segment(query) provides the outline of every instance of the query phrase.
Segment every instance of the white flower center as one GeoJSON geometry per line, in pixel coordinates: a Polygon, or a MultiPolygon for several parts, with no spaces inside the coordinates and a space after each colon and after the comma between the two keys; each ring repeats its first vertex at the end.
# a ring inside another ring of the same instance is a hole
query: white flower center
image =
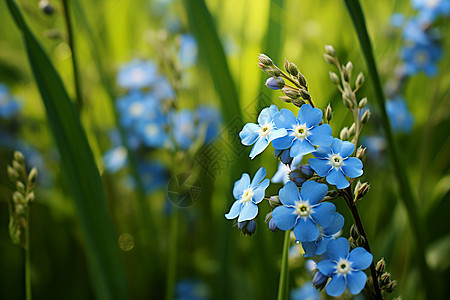
{"type": "Polygon", "coordinates": [[[345,275],[352,271],[351,267],[352,263],[353,262],[350,262],[346,259],[340,258],[335,267],[336,269],[336,273],[341,275],[345,275]]]}
{"type": "Polygon", "coordinates": [[[245,190],[242,195],[242,203],[246,203],[252,199],[253,195],[253,189],[251,188],[249,188],[245,190]]]}
{"type": "Polygon", "coordinates": [[[294,213],[301,217],[308,217],[312,212],[312,208],[308,201],[297,201],[299,202],[295,202],[295,209],[294,213]]]}
{"type": "Polygon", "coordinates": [[[155,124],[147,124],[145,128],[145,132],[148,136],[153,137],[157,135],[159,131],[159,127],[155,124]]]}
{"type": "Polygon", "coordinates": [[[138,82],[142,81],[145,77],[145,72],[140,68],[136,68],[130,73],[132,73],[131,76],[133,79],[134,80],[138,82]]]}
{"type": "Polygon", "coordinates": [[[428,61],[428,54],[424,51],[417,51],[419,52],[415,53],[414,58],[415,63],[419,65],[423,65],[427,63],[428,61]]]}
{"type": "Polygon", "coordinates": [[[332,166],[336,168],[340,168],[342,166],[343,162],[343,161],[342,157],[338,154],[333,154],[335,155],[331,155],[329,159],[332,166]]]}
{"type": "Polygon", "coordinates": [[[115,160],[122,161],[126,159],[127,155],[127,151],[125,147],[121,146],[117,148],[116,148],[113,153],[113,160],[115,160]]]}
{"type": "Polygon", "coordinates": [[[188,122],[184,122],[182,125],[180,129],[183,134],[189,136],[193,136],[194,134],[194,127],[192,123],[188,122]]]}
{"type": "Polygon", "coordinates": [[[294,125],[293,128],[293,133],[295,137],[299,139],[303,139],[310,135],[308,128],[307,129],[306,124],[302,124],[300,125],[294,125]]]}
{"type": "Polygon", "coordinates": [[[270,132],[273,128],[273,124],[271,123],[267,123],[263,125],[262,124],[259,131],[259,135],[264,137],[268,136],[270,132]]]}
{"type": "Polygon", "coordinates": [[[430,9],[432,9],[436,7],[440,2],[440,0],[428,0],[425,2],[425,6],[430,9]]]}
{"type": "Polygon", "coordinates": [[[134,117],[138,117],[139,116],[143,113],[144,109],[144,108],[143,104],[139,102],[136,102],[132,104],[129,109],[130,114],[134,117]]]}

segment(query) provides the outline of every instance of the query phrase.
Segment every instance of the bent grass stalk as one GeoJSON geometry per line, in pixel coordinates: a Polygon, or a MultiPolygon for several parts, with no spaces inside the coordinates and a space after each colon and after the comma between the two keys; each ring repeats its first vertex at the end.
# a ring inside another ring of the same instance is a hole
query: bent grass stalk
{"type": "Polygon", "coordinates": [[[277,300],[286,300],[288,299],[289,289],[289,275],[288,256],[290,241],[290,230],[285,231],[283,246],[280,276],[279,283],[277,300]]]}

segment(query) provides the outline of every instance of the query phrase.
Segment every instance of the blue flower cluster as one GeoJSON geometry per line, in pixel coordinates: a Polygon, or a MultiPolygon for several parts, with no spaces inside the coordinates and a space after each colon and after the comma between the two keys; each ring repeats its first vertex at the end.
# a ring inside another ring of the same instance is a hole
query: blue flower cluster
{"type": "Polygon", "coordinates": [[[13,117],[18,113],[20,108],[20,104],[17,99],[10,95],[8,87],[4,84],[0,84],[0,119],[5,119],[5,120],[9,119],[13,117]]]}
{"type": "MultiPolygon", "coordinates": [[[[280,110],[274,105],[263,109],[258,118],[258,124],[250,123],[245,125],[239,135],[243,145],[253,146],[249,155],[252,159],[265,150],[271,142],[275,149],[275,153],[281,160],[277,174],[272,178],[272,182],[283,182],[284,186],[279,191],[278,196],[270,197],[269,203],[275,207],[269,215],[269,228],[273,231],[280,229],[285,231],[293,230],[296,240],[301,243],[306,257],[325,256],[340,265],[332,271],[323,268],[320,279],[325,283],[330,277],[333,282],[326,292],[333,296],[342,294],[347,285],[352,294],[358,294],[364,286],[366,277],[359,274],[369,266],[358,262],[369,254],[365,249],[354,250],[350,254],[343,255],[341,242],[333,243],[344,225],[344,217],[337,212],[334,204],[325,200],[329,190],[328,184],[320,183],[324,181],[342,191],[351,185],[348,178],[356,178],[363,174],[361,160],[354,155],[355,147],[353,143],[332,137],[330,126],[322,121],[322,111],[307,104],[302,104],[296,117],[290,110],[284,109],[280,110]],[[308,158],[308,164],[301,164],[302,159],[310,153],[314,157],[308,158]]],[[[235,200],[229,212],[224,216],[228,219],[237,219],[239,230],[246,224],[250,224],[258,214],[258,205],[265,197],[265,191],[269,185],[269,179],[265,179],[266,173],[265,167],[261,167],[251,181],[249,174],[244,173],[234,186],[233,193],[235,200]]],[[[306,287],[293,293],[301,295],[311,293],[306,287]]],[[[270,89],[273,82],[267,82],[270,89]]],[[[252,226],[252,234],[256,228],[252,226]]]]}

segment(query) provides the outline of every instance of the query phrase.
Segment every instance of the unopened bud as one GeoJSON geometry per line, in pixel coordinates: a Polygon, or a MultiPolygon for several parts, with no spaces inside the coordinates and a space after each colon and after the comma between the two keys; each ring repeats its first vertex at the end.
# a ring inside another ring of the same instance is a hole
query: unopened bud
{"type": "Polygon", "coordinates": [[[356,153],[356,157],[360,159],[363,157],[365,152],[367,148],[360,146],[359,146],[356,153]]]}
{"type": "Polygon", "coordinates": [[[340,84],[340,81],[338,75],[335,73],[330,71],[329,73],[330,79],[333,84],[338,85],[340,84]]]}
{"type": "Polygon", "coordinates": [[[353,65],[351,61],[349,61],[346,65],[345,67],[350,74],[351,74],[351,73],[353,69],[353,65]]]}
{"type": "Polygon", "coordinates": [[[343,141],[347,141],[349,137],[349,131],[347,127],[345,127],[341,130],[340,135],[340,139],[343,141]]]}
{"type": "Polygon", "coordinates": [[[355,196],[355,201],[357,201],[364,197],[366,195],[370,188],[370,184],[366,182],[365,182],[361,184],[360,185],[357,191],[355,188],[356,191],[355,196]]]}
{"type": "Polygon", "coordinates": [[[307,100],[311,99],[311,97],[309,93],[309,92],[304,89],[300,89],[300,94],[303,99],[307,100]]]}
{"type": "Polygon", "coordinates": [[[271,196],[269,199],[269,204],[274,207],[280,206],[281,204],[279,197],[280,196],[271,196]]]}
{"type": "Polygon", "coordinates": [[[286,96],[292,99],[296,99],[300,97],[300,92],[297,90],[290,88],[289,88],[285,86],[281,90],[286,96]]]}
{"type": "Polygon", "coordinates": [[[325,118],[326,118],[329,123],[330,121],[331,120],[333,115],[331,106],[329,103],[325,111],[325,118]]]}
{"type": "Polygon", "coordinates": [[[355,134],[356,127],[355,123],[352,123],[352,124],[349,129],[349,136],[351,136],[355,134]]]}
{"type": "Polygon", "coordinates": [[[271,231],[274,232],[278,231],[279,229],[276,225],[273,218],[272,217],[269,221],[268,226],[271,231]]]}
{"type": "Polygon", "coordinates": [[[365,98],[361,99],[358,105],[360,109],[364,108],[367,104],[368,102],[367,97],[363,97],[365,98]]]}
{"type": "Polygon", "coordinates": [[[24,158],[23,154],[19,151],[15,151],[13,155],[14,159],[15,160],[21,164],[25,163],[24,162],[24,158]]]}
{"type": "Polygon", "coordinates": [[[248,221],[247,225],[242,229],[242,232],[245,234],[243,235],[248,235],[250,236],[254,234],[256,230],[256,223],[254,219],[249,221],[248,221]]]}
{"type": "Polygon", "coordinates": [[[266,80],[265,85],[269,88],[273,90],[277,90],[282,89],[285,85],[284,80],[280,77],[271,77],[266,80]]]}
{"type": "Polygon", "coordinates": [[[28,180],[31,185],[35,184],[35,183],[37,179],[37,170],[34,166],[30,171],[28,175],[28,180]]]}
{"type": "Polygon", "coordinates": [[[294,99],[292,102],[295,106],[300,107],[305,103],[303,100],[299,99],[294,99]]]}
{"type": "Polygon", "coordinates": [[[295,77],[297,77],[299,73],[297,66],[293,63],[285,59],[284,67],[287,72],[291,75],[295,77]]]}
{"type": "Polygon", "coordinates": [[[258,65],[262,71],[272,76],[277,77],[281,75],[281,71],[275,67],[267,66],[263,65],[260,63],[258,65]]]}
{"type": "Polygon", "coordinates": [[[366,124],[369,121],[371,114],[369,110],[366,110],[361,118],[361,122],[362,124],[366,124]]]}
{"type": "Polygon", "coordinates": [[[344,94],[342,94],[342,97],[344,106],[350,109],[353,107],[353,104],[350,97],[344,92],[344,94]]]}
{"type": "Polygon", "coordinates": [[[335,58],[327,54],[323,54],[325,61],[329,64],[334,64],[335,62],[335,58]]]}
{"type": "Polygon", "coordinates": [[[265,66],[274,66],[274,63],[273,62],[267,55],[263,54],[259,54],[258,57],[260,63],[265,66]]]}
{"type": "Polygon", "coordinates": [[[289,103],[293,102],[291,101],[293,100],[289,97],[285,96],[279,96],[279,99],[284,102],[289,103]]]}
{"type": "Polygon", "coordinates": [[[16,184],[16,190],[21,193],[24,194],[25,194],[25,186],[21,181],[17,181],[16,184]]]}
{"type": "Polygon", "coordinates": [[[16,182],[18,180],[19,176],[18,172],[12,167],[8,165],[7,168],[8,177],[9,177],[12,182],[16,182]]]}
{"type": "Polygon", "coordinates": [[[25,208],[23,204],[16,204],[14,207],[15,211],[15,214],[19,215],[24,214],[25,210],[25,208]]]}
{"type": "Polygon", "coordinates": [[[388,285],[387,283],[386,290],[388,293],[392,293],[395,289],[397,286],[397,282],[394,280],[395,281],[391,281],[388,285]]]}
{"type": "Polygon", "coordinates": [[[351,77],[351,71],[350,71],[345,67],[347,66],[342,66],[342,73],[344,82],[347,82],[348,83],[351,77]]]}
{"type": "Polygon", "coordinates": [[[327,276],[322,273],[321,273],[318,269],[314,275],[312,282],[313,286],[317,288],[318,290],[322,290],[325,286],[327,282],[328,278],[327,276]]]}
{"type": "Polygon", "coordinates": [[[28,203],[33,202],[35,198],[35,195],[33,191],[29,192],[31,193],[28,193],[25,199],[25,202],[28,203]]]}
{"type": "Polygon", "coordinates": [[[299,81],[300,85],[306,87],[307,87],[307,83],[306,79],[304,75],[300,73],[298,73],[299,81]]]}
{"type": "Polygon", "coordinates": [[[382,287],[383,287],[389,284],[391,280],[391,278],[390,280],[391,274],[387,272],[386,272],[384,273],[383,273],[379,279],[380,282],[379,282],[382,287]]]}
{"type": "Polygon", "coordinates": [[[360,72],[357,77],[356,82],[355,81],[356,88],[359,88],[364,84],[365,80],[364,76],[362,72],[360,72]]]}
{"type": "Polygon", "coordinates": [[[384,258],[381,258],[377,263],[375,269],[377,273],[378,277],[379,276],[384,272],[385,266],[385,262],[384,258]]]}
{"type": "Polygon", "coordinates": [[[16,171],[16,172],[20,174],[23,170],[23,167],[18,161],[14,160],[12,162],[12,166],[16,171]]]}
{"type": "Polygon", "coordinates": [[[16,191],[13,193],[12,200],[13,198],[13,203],[17,205],[18,204],[24,204],[25,202],[24,196],[20,192],[16,191]]]}
{"type": "Polygon", "coordinates": [[[241,230],[247,226],[248,222],[249,221],[241,221],[243,222],[238,222],[237,226],[239,230],[240,229],[241,230]]]}
{"type": "Polygon", "coordinates": [[[334,48],[332,48],[334,47],[330,45],[326,45],[325,48],[325,52],[329,55],[334,57],[335,55],[336,57],[336,53],[334,48]]]}

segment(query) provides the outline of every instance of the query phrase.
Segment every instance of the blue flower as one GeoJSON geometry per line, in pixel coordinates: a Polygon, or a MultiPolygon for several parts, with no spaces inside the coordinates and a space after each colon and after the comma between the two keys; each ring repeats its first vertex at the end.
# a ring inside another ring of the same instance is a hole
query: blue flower
{"type": "Polygon", "coordinates": [[[306,242],[302,243],[302,247],[305,252],[304,257],[313,257],[317,255],[321,255],[325,253],[328,242],[332,239],[334,235],[338,233],[342,228],[344,224],[344,220],[343,216],[336,212],[334,215],[332,223],[328,227],[323,227],[319,226],[319,231],[320,231],[318,239],[312,242],[306,242]]]}
{"type": "Polygon", "coordinates": [[[405,20],[405,16],[401,13],[395,13],[391,15],[390,20],[390,25],[393,27],[398,28],[402,26],[403,26],[404,20],[405,20]]]}
{"type": "Polygon", "coordinates": [[[139,91],[133,91],[126,95],[121,97],[117,100],[116,104],[120,117],[121,124],[126,128],[132,127],[138,120],[146,118],[150,118],[154,117],[156,113],[159,113],[160,109],[158,100],[151,94],[144,94],[139,91]]]}
{"type": "Polygon", "coordinates": [[[430,37],[428,35],[425,31],[423,27],[423,23],[422,25],[417,18],[410,18],[406,23],[404,28],[403,31],[403,38],[407,41],[409,41],[415,44],[427,45],[431,43],[430,37]]]}
{"type": "Polygon", "coordinates": [[[216,108],[208,106],[201,106],[196,109],[195,113],[197,120],[198,118],[199,127],[205,127],[205,133],[204,144],[208,143],[214,140],[218,135],[221,122],[221,117],[220,113],[216,108]]]}
{"type": "Polygon", "coordinates": [[[127,162],[127,151],[124,146],[120,146],[115,148],[111,149],[104,153],[103,157],[104,165],[105,163],[105,168],[108,173],[114,173],[123,168],[127,162]]]}
{"type": "Polygon", "coordinates": [[[258,213],[258,205],[264,198],[265,194],[265,190],[269,185],[269,179],[264,179],[266,172],[265,168],[261,167],[256,173],[252,181],[250,183],[250,178],[248,174],[244,173],[240,180],[236,181],[234,185],[233,194],[236,200],[233,204],[229,212],[224,216],[228,219],[233,219],[239,216],[238,222],[241,222],[254,219],[258,213]]]}
{"type": "Polygon", "coordinates": [[[175,91],[174,91],[172,86],[166,77],[162,76],[159,76],[156,81],[154,85],[154,89],[152,91],[153,95],[159,100],[163,102],[165,101],[163,100],[169,100],[174,99],[176,98],[175,91]]]}
{"type": "Polygon", "coordinates": [[[320,300],[320,295],[319,291],[315,288],[313,287],[312,282],[307,282],[302,285],[302,286],[291,291],[290,295],[290,299],[293,300],[320,300]]]}
{"type": "Polygon", "coordinates": [[[190,34],[182,34],[180,37],[180,45],[178,57],[182,67],[187,68],[192,66],[196,63],[198,54],[198,48],[196,40],[194,36],[190,34]]]}
{"type": "Polygon", "coordinates": [[[188,150],[195,141],[198,136],[198,131],[195,125],[193,113],[190,110],[185,109],[175,112],[171,115],[171,131],[177,145],[180,149],[184,150],[188,150]]]}
{"type": "Polygon", "coordinates": [[[327,248],[327,253],[329,258],[318,263],[317,266],[318,270],[326,276],[331,277],[331,279],[326,286],[325,289],[328,295],[336,297],[343,293],[347,287],[352,295],[355,295],[361,292],[365,285],[368,276],[362,271],[369,267],[373,260],[373,256],[363,248],[359,247],[355,248],[349,253],[350,246],[346,238],[337,238],[339,239],[329,241],[327,248]]]}
{"type": "Polygon", "coordinates": [[[0,118],[7,119],[13,117],[19,111],[20,107],[20,106],[19,102],[9,94],[9,90],[7,86],[3,84],[0,84],[0,118]]]}
{"type": "Polygon", "coordinates": [[[292,171],[296,169],[300,164],[303,157],[302,155],[301,155],[294,158],[293,159],[290,165],[290,166],[281,162],[279,164],[277,172],[274,175],[271,180],[274,183],[281,183],[285,184],[290,180],[289,176],[291,172],[292,171]]]}
{"type": "Polygon", "coordinates": [[[427,44],[416,44],[405,46],[402,50],[400,55],[404,63],[405,74],[410,76],[415,74],[419,72],[420,70],[424,71],[426,75],[431,76],[435,76],[438,71],[436,64],[442,55],[442,50],[439,46],[434,43],[429,43],[427,44]]]}
{"type": "Polygon", "coordinates": [[[353,157],[348,157],[354,152],[355,146],[353,143],[346,141],[341,141],[340,139],[334,138],[333,142],[331,146],[323,147],[319,147],[313,154],[316,158],[311,158],[307,161],[314,171],[321,177],[326,177],[327,182],[334,185],[339,189],[344,189],[350,185],[345,176],[352,178],[360,177],[363,173],[362,169],[363,165],[360,159],[353,157]]]}
{"type": "Polygon", "coordinates": [[[388,116],[391,123],[392,129],[396,132],[403,132],[408,133],[412,130],[413,122],[414,124],[414,119],[411,113],[409,112],[406,101],[402,97],[398,97],[391,100],[386,101],[386,111],[388,116]]]}
{"type": "Polygon", "coordinates": [[[127,89],[139,89],[146,88],[152,86],[156,82],[157,78],[157,68],[156,64],[152,61],[133,60],[129,63],[121,66],[117,75],[117,84],[121,87],[127,89]]]}
{"type": "Polygon", "coordinates": [[[206,283],[200,280],[196,279],[184,279],[177,282],[175,289],[175,300],[205,300],[210,299],[210,290],[206,283]]]}
{"type": "Polygon", "coordinates": [[[285,84],[284,81],[281,77],[271,77],[267,79],[265,85],[269,88],[273,90],[278,90],[284,87],[285,84]]]}
{"type": "Polygon", "coordinates": [[[379,162],[379,160],[382,154],[382,152],[386,150],[386,140],[384,137],[380,136],[366,136],[361,138],[361,145],[362,145],[367,148],[366,152],[367,152],[369,158],[373,160],[374,161],[379,162]]]}
{"type": "Polygon", "coordinates": [[[437,17],[441,16],[450,15],[450,2],[447,0],[412,0],[411,3],[413,7],[419,11],[419,17],[423,23],[432,23],[437,17]]]}
{"type": "Polygon", "coordinates": [[[278,108],[274,105],[263,109],[260,114],[258,118],[258,124],[250,123],[246,124],[242,130],[239,134],[242,143],[246,146],[250,145],[255,144],[252,149],[249,156],[253,159],[257,155],[261,153],[268,145],[272,140],[285,136],[287,134],[286,129],[282,128],[280,129],[276,128],[274,123],[273,116],[278,112],[278,108]]]}
{"type": "Polygon", "coordinates": [[[170,143],[167,131],[166,129],[167,125],[167,120],[166,116],[154,110],[155,115],[151,117],[141,119],[137,122],[136,126],[136,130],[139,136],[142,140],[145,145],[152,148],[162,148],[168,146],[170,143]]]}
{"type": "Polygon", "coordinates": [[[328,188],[325,184],[321,184],[314,181],[308,181],[303,184],[300,194],[295,182],[289,181],[279,192],[279,196],[280,200],[283,205],[275,208],[271,214],[277,227],[285,231],[293,228],[296,239],[301,242],[311,242],[319,239],[319,229],[317,225],[324,227],[329,226],[333,220],[333,216],[336,208],[333,203],[327,202],[318,203],[327,195],[328,188]]]}
{"type": "Polygon", "coordinates": [[[278,128],[284,128],[288,131],[286,135],[273,141],[274,148],[280,150],[290,148],[290,154],[292,157],[309,154],[315,150],[315,146],[328,146],[332,143],[331,128],[328,124],[318,125],[322,120],[322,112],[320,109],[314,108],[309,104],[305,104],[301,106],[296,119],[291,110],[281,109],[279,113],[275,114],[274,119],[275,126],[278,128]]]}

